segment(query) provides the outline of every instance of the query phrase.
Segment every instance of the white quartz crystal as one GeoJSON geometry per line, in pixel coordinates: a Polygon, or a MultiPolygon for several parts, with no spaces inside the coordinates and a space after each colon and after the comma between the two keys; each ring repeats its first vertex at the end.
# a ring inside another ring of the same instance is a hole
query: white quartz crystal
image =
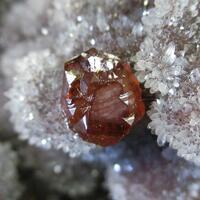
{"type": "Polygon", "coordinates": [[[32,52],[26,56],[15,61],[16,70],[13,82],[14,87],[7,91],[6,96],[11,100],[5,105],[11,112],[11,121],[13,122],[15,130],[20,133],[19,137],[22,139],[27,139],[31,145],[32,144],[48,149],[52,147],[58,149],[62,149],[66,152],[69,152],[72,157],[86,152],[94,145],[88,144],[77,137],[70,131],[62,116],[62,111],[60,107],[60,100],[63,72],[62,63],[60,63],[58,58],[47,49],[42,51],[32,52]]]}
{"type": "Polygon", "coordinates": [[[198,0],[155,0],[155,8],[149,10],[149,15],[143,17],[144,29],[146,33],[146,37],[141,45],[136,57],[137,62],[136,67],[138,78],[145,83],[145,87],[150,89],[150,93],[155,93],[159,103],[155,101],[148,112],[149,117],[152,121],[149,126],[158,137],[158,144],[162,145],[168,142],[170,146],[177,150],[179,155],[200,165],[200,122],[199,118],[200,112],[200,89],[199,85],[200,75],[199,71],[200,67],[200,48],[199,50],[200,36],[199,28],[200,22],[200,4],[198,0]]]}

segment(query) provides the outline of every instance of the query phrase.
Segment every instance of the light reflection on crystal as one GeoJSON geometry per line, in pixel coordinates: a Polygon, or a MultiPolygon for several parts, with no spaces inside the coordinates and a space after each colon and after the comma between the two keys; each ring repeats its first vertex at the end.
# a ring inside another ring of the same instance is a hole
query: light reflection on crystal
{"type": "Polygon", "coordinates": [[[96,42],[94,38],[93,37],[90,41],[90,43],[93,47],[96,43],[96,42]]]}
{"type": "Polygon", "coordinates": [[[47,143],[46,139],[42,139],[41,141],[42,145],[46,145],[47,143]]]}
{"type": "Polygon", "coordinates": [[[198,68],[193,69],[190,73],[190,78],[193,83],[199,83],[200,81],[200,69],[198,68]]]}
{"type": "Polygon", "coordinates": [[[82,22],[83,18],[82,16],[77,16],[77,20],[78,22],[82,22]]]}
{"type": "Polygon", "coordinates": [[[62,171],[62,166],[60,165],[55,165],[54,168],[54,173],[56,174],[60,174],[62,171]]]}
{"type": "Polygon", "coordinates": [[[24,101],[25,99],[25,97],[24,96],[20,96],[19,99],[20,101],[24,101]]]}
{"type": "Polygon", "coordinates": [[[121,166],[118,164],[114,164],[113,169],[115,170],[113,171],[120,172],[121,170],[121,166]]]}
{"type": "Polygon", "coordinates": [[[48,29],[43,27],[41,30],[41,33],[45,36],[49,35],[48,34],[48,29]]]}
{"type": "Polygon", "coordinates": [[[33,113],[29,113],[28,118],[29,120],[33,120],[34,118],[33,113]]]}

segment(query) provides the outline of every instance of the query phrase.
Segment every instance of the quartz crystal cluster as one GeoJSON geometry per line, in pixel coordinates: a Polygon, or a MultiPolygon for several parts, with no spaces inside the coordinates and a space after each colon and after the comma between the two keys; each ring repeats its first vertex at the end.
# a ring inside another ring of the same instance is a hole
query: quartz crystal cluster
{"type": "Polygon", "coordinates": [[[196,163],[200,166],[200,125],[199,121],[200,107],[200,89],[199,85],[200,81],[200,32],[199,28],[200,24],[200,4],[198,0],[155,0],[155,8],[149,10],[148,16],[143,16],[144,29],[146,33],[146,37],[142,43],[136,57],[137,61],[136,68],[138,77],[140,81],[145,81],[145,87],[150,88],[150,92],[157,93],[157,101],[154,102],[148,114],[152,122],[148,125],[158,137],[158,144],[163,145],[166,141],[172,147],[178,151],[178,155],[196,163]]]}
{"type": "Polygon", "coordinates": [[[70,152],[71,156],[78,154],[87,152],[89,148],[93,146],[93,145],[86,144],[78,137],[68,130],[61,116],[60,99],[62,83],[62,65],[55,56],[48,50],[43,50],[36,53],[30,53],[25,57],[16,61],[16,67],[18,71],[17,77],[14,78],[14,85],[18,88],[17,92],[14,87],[7,92],[7,96],[11,99],[7,105],[7,107],[12,109],[11,121],[14,122],[15,130],[20,133],[20,139],[28,139],[30,144],[34,144],[40,147],[47,149],[53,147],[58,149],[62,149],[66,152],[70,152]],[[24,109],[24,104],[26,104],[26,109],[24,109]]]}
{"type": "Polygon", "coordinates": [[[141,96],[141,91],[139,83],[133,73],[129,64],[124,62],[114,55],[99,51],[93,48],[83,53],[79,56],[65,63],[64,77],[61,101],[64,113],[70,128],[79,134],[84,140],[103,146],[108,146],[117,143],[122,138],[129,133],[132,125],[143,117],[144,113],[144,105],[141,96]]]}
{"type": "Polygon", "coordinates": [[[126,160],[122,161],[123,159],[115,163],[107,169],[106,180],[106,184],[110,191],[110,194],[113,200],[122,200],[120,199],[129,200],[137,199],[144,200],[170,200],[174,199],[179,200],[195,200],[199,198],[200,192],[200,169],[192,164],[182,159],[177,156],[175,151],[168,148],[164,150],[160,154],[160,150],[152,143],[148,142],[149,138],[148,137],[139,142],[139,144],[132,144],[132,153],[127,150],[123,150],[123,156],[126,152],[126,160]]]}

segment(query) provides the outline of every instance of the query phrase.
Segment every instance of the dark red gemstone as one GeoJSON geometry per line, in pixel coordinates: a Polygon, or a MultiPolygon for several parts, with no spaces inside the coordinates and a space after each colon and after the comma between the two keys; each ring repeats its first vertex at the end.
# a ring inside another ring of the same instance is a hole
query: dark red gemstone
{"type": "Polygon", "coordinates": [[[90,49],[79,56],[65,63],[64,71],[63,88],[61,102],[62,107],[68,122],[70,129],[79,134],[84,140],[103,146],[111,145],[116,143],[126,135],[129,133],[131,126],[143,117],[145,111],[143,102],[141,96],[141,91],[139,83],[133,73],[129,64],[123,62],[116,56],[99,51],[95,49],[90,49]]]}

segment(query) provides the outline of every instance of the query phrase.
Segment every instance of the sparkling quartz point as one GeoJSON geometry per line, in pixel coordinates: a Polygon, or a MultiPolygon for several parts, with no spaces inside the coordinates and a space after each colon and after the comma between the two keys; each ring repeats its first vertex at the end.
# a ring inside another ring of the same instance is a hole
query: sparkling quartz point
{"type": "Polygon", "coordinates": [[[130,132],[131,126],[143,117],[145,110],[141,95],[141,91],[139,83],[132,71],[130,65],[122,61],[116,56],[97,50],[93,48],[65,63],[64,70],[63,87],[62,92],[61,103],[64,115],[67,120],[69,128],[80,135],[79,136],[83,139],[89,142],[102,146],[107,146],[115,144],[130,132]]]}

